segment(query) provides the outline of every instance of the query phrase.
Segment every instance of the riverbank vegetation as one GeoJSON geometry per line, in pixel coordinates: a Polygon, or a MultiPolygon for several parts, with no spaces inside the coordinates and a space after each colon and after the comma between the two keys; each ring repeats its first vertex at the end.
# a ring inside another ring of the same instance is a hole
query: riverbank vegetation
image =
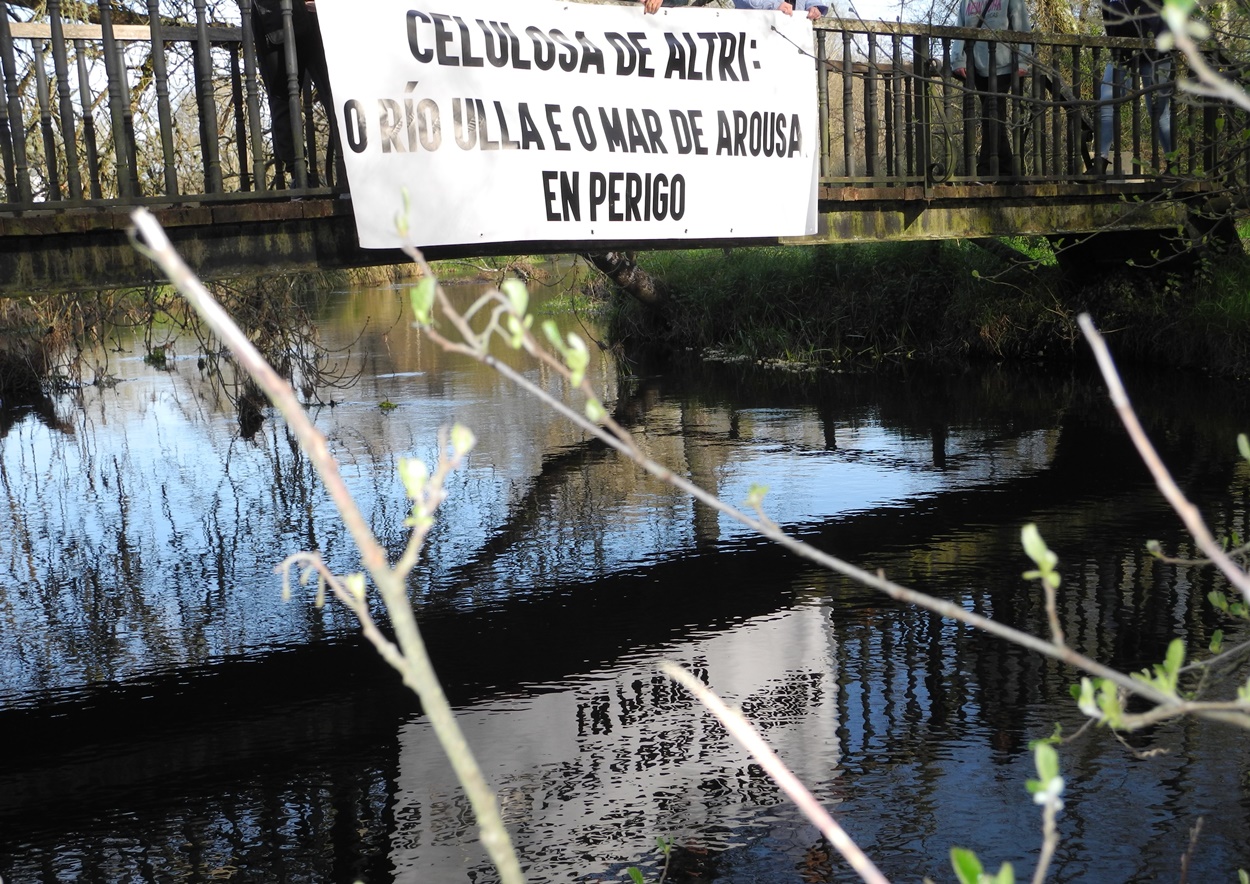
{"type": "Polygon", "coordinates": [[[606,299],[607,327],[611,340],[756,359],[794,361],[836,370],[911,361],[975,359],[1024,361],[1087,358],[1080,343],[1075,316],[1088,311],[1107,332],[1124,358],[1239,377],[1250,372],[1250,295],[1244,283],[1250,264],[1245,253],[1208,253],[1182,261],[1120,265],[1102,273],[1074,271],[1047,240],[1019,238],[980,244],[964,241],[662,252],[639,255],[639,264],[669,291],[668,303],[656,310],[619,296],[606,299]]]}

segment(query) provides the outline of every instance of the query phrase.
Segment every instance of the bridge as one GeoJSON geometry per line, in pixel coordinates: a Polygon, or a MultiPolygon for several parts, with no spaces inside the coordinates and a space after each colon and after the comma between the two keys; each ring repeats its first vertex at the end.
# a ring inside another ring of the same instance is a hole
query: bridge
{"type": "MultiPolygon", "coordinates": [[[[340,268],[402,262],[400,252],[358,248],[353,213],[323,108],[315,103],[310,86],[289,78],[297,154],[288,188],[269,157],[267,98],[260,80],[247,0],[240,24],[209,21],[205,0],[195,0],[195,21],[170,21],[151,0],[144,17],[101,0],[88,22],[64,18],[61,0],[47,0],[47,14],[31,20],[26,10],[0,0],[0,66],[4,94],[0,104],[0,295],[126,287],[156,281],[154,271],[128,242],[129,212],[141,204],[154,212],[191,265],[209,280],[280,270],[340,268]]],[[[1129,70],[1123,99],[1114,102],[1112,144],[1100,143],[1098,79],[1113,50],[1144,47],[1124,38],[1014,33],[830,18],[818,23],[812,51],[820,118],[819,233],[804,238],[647,242],[647,249],[992,237],[1014,235],[1078,238],[1096,234],[1182,230],[1212,201],[1250,179],[1250,157],[1244,152],[1245,112],[1218,101],[1179,92],[1169,106],[1176,149],[1165,157],[1150,124],[1147,100],[1165,86],[1143,86],[1138,70],[1129,70]],[[1009,134],[1018,167],[995,176],[976,176],[978,95],[951,72],[951,43],[961,39],[1033,46],[1030,76],[1013,76],[1008,94],[1009,134]]],[[[427,258],[498,254],[602,253],[640,243],[543,241],[431,248],[427,258]]],[[[1175,58],[1175,74],[1186,77],[1185,60],[1175,58]]]]}

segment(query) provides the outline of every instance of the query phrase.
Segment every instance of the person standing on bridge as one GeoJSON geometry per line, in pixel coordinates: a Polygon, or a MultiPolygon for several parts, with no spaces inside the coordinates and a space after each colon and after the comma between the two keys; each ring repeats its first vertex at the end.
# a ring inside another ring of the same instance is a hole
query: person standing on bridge
{"type": "MultiPolygon", "coordinates": [[[[293,173],[296,159],[296,135],[292,121],[285,47],[285,31],[280,0],[252,0],[252,16],[257,45],[258,64],[267,95],[271,119],[271,134],[275,156],[279,164],[276,181],[281,188],[286,186],[286,175],[293,173]]],[[[332,141],[337,137],[332,96],[325,53],[316,16],[315,0],[292,0],[292,25],[296,53],[296,75],[302,89],[306,79],[310,79],[328,116],[332,141]]]]}
{"type": "MultiPolygon", "coordinates": [[[[995,56],[991,64],[988,40],[965,41],[955,40],[951,49],[951,66],[954,76],[972,86],[980,101],[980,121],[981,141],[976,170],[977,177],[994,178],[1015,178],[1018,172],[1007,123],[1007,98],[1011,91],[1014,78],[1027,76],[1032,52],[1032,46],[1001,42],[995,43],[995,56]],[[967,57],[968,43],[972,43],[970,65],[967,57]]],[[[1031,26],[1025,0],[960,0],[955,27],[1030,32],[1031,26]]]]}
{"type": "MultiPolygon", "coordinates": [[[[732,0],[736,9],[777,10],[788,16],[793,14],[796,10],[801,12],[810,20],[815,21],[828,12],[829,4],[815,0],[732,0]]],[[[664,0],[641,0],[644,4],[644,12],[654,14],[664,5],[664,0]]],[[[688,2],[679,3],[669,0],[669,5],[689,5],[688,2]]],[[[692,5],[703,5],[698,2],[692,5]]]]}
{"type": "Polygon", "coordinates": [[[1101,8],[1106,34],[1111,37],[1123,37],[1149,40],[1153,46],[1147,49],[1113,49],[1106,65],[1099,92],[1100,143],[1099,173],[1106,173],[1112,165],[1111,154],[1114,148],[1115,102],[1123,100],[1126,82],[1130,82],[1133,69],[1139,72],[1156,145],[1162,156],[1165,175],[1170,168],[1170,154],[1173,149],[1171,126],[1172,62],[1170,55],[1153,48],[1154,43],[1166,28],[1158,6],[1150,0],[1102,0],[1101,8]]]}

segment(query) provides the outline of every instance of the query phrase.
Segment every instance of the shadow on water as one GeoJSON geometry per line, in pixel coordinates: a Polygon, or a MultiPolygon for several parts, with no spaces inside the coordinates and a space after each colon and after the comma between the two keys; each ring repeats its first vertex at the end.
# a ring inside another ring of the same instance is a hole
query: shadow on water
{"type": "MultiPolygon", "coordinates": [[[[654,482],[469,365],[428,349],[408,328],[397,293],[377,290],[325,302],[316,324],[334,370],[364,361],[357,384],[334,391],[335,408],[313,409],[375,529],[397,553],[405,505],[392,471],[396,455],[430,456],[436,429],[454,418],[476,428],[481,444],[452,492],[412,590],[437,667],[492,781],[534,881],[618,880],[631,862],[655,872],[654,838],[672,836],[686,880],[845,881],[846,869],[751,763],[653,667],[660,658],[680,660],[742,708],[891,876],[945,876],[952,843],[1029,868],[1040,823],[1024,790],[1028,740],[1080,722],[1066,691],[1074,673],[923,612],[904,609],[783,553],[654,482]]],[[[116,358],[122,384],[32,409],[0,411],[3,569],[0,573],[0,730],[12,748],[0,766],[0,873],[8,880],[492,880],[464,803],[416,705],[333,605],[280,604],[272,564],[290,549],[318,547],[339,571],[356,565],[324,495],[279,423],[268,420],[245,442],[230,404],[212,396],[189,356],[156,373],[136,352],[116,358]]],[[[769,484],[768,511],[801,537],[846,559],[1016,626],[1044,632],[1040,600],[1020,578],[1019,525],[1034,520],[1062,560],[1062,622],[1072,644],[1122,668],[1146,666],[1177,633],[1201,645],[1215,623],[1202,602],[1214,579],[1202,569],[1164,567],[1141,549],[1148,536],[1183,555],[1192,552],[1134,456],[1097,382],[1080,372],[1018,374],[1002,370],[800,379],[726,365],[637,366],[625,377],[605,355],[592,366],[593,381],[652,455],[736,503],[754,481],[769,484]]],[[[1186,722],[1134,738],[1133,746],[1169,753],[1137,760],[1104,734],[1089,733],[1063,752],[1070,784],[1056,881],[1171,879],[1196,815],[1207,820],[1190,875],[1213,881],[1250,862],[1245,742],[1210,726],[1186,722]]],[[[1235,464],[1234,436],[1250,412],[1238,388],[1173,376],[1141,380],[1131,389],[1153,438],[1218,531],[1246,533],[1247,468],[1235,464]]]]}

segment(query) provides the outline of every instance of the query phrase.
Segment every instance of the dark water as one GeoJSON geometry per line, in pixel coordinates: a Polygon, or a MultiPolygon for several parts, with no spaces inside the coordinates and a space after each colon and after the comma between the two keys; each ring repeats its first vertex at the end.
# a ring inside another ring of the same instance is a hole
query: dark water
{"type": "MultiPolygon", "coordinates": [[[[973,847],[993,869],[1008,859],[1027,880],[1040,847],[1040,815],[1023,786],[1033,772],[1027,741],[1082,722],[1067,691],[1077,674],[946,620],[900,606],[780,552],[651,480],[475,365],[440,354],[407,327],[396,291],[327,297],[316,322],[330,362],[356,383],[323,388],[314,413],[374,529],[398,555],[406,507],[393,469],[397,456],[432,457],[438,427],[459,419],[481,439],[467,469],[458,474],[412,589],[439,672],[495,788],[531,881],[621,881],[629,863],[658,878],[656,837],[674,839],[677,881],[812,882],[852,880],[849,871],[741,751],[654,667],[663,658],[687,664],[755,720],[771,743],[893,880],[950,880],[949,847],[973,847]]],[[[144,363],[137,340],[101,357],[120,382],[0,411],[0,870],[5,881],[492,881],[471,816],[420,711],[334,603],[317,610],[305,596],[283,604],[273,565],[294,549],[319,548],[339,572],[357,565],[326,496],[276,420],[250,425],[198,368],[194,344],[180,339],[167,372],[144,363]]],[[[1020,525],[1035,521],[1062,562],[1061,618],[1072,645],[1122,669],[1146,667],[1179,634],[1201,647],[1217,623],[1203,599],[1216,582],[1204,569],[1163,566],[1142,551],[1147,538],[1183,555],[1193,551],[1129,447],[1098,382],[1082,372],[979,370],[802,378],[727,364],[639,367],[627,378],[605,354],[593,362],[592,381],[653,456],[736,504],[762,482],[771,516],[820,548],[1002,621],[1043,633],[1046,619],[1018,543],[1020,525]]],[[[1198,819],[1188,881],[1229,881],[1250,864],[1250,743],[1244,733],[1188,720],[1120,741],[1091,729],[1060,749],[1067,786],[1053,881],[1174,881],[1198,819]]],[[[1129,388],[1157,445],[1218,532],[1246,534],[1247,466],[1235,463],[1235,435],[1250,425],[1244,385],[1137,372],[1129,388]]],[[[558,380],[514,359],[537,382],[558,391],[558,380]]],[[[1244,670],[1216,685],[1228,696],[1244,670]]]]}

